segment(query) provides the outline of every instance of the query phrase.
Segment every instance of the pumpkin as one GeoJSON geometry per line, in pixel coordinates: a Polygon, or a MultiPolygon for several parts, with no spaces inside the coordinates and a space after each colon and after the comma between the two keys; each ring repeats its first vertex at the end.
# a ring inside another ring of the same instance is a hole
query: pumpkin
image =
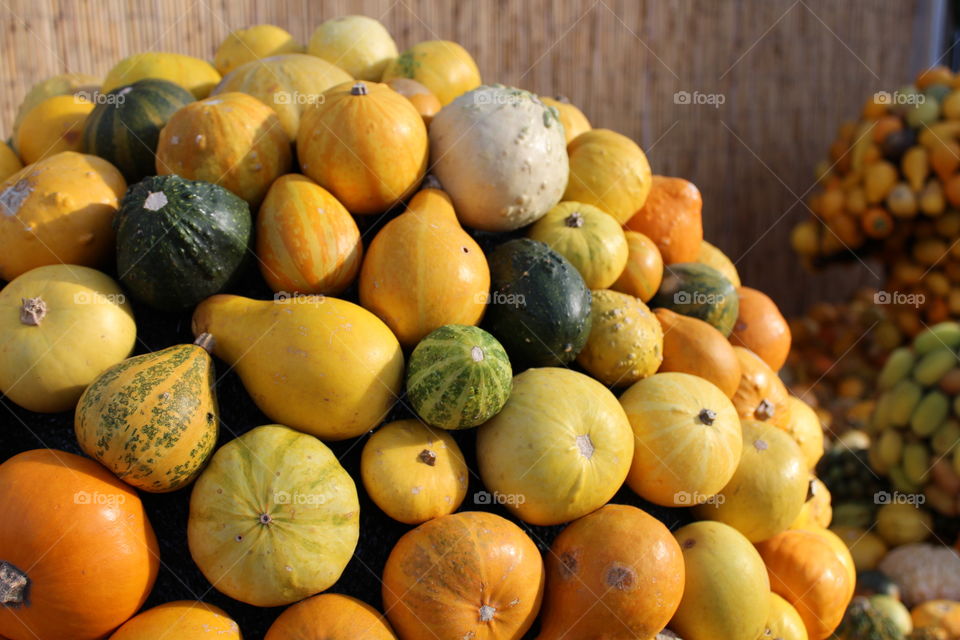
{"type": "Polygon", "coordinates": [[[364,446],[361,459],[361,475],[364,486],[374,503],[393,519],[408,524],[418,524],[456,511],[467,493],[468,471],[462,453],[451,435],[443,431],[434,431],[415,420],[402,420],[386,424],[375,432],[364,446]]]}
{"type": "Polygon", "coordinates": [[[910,612],[912,623],[915,629],[922,629],[928,627],[943,628],[952,637],[960,636],[960,602],[939,599],[925,602],[914,607],[910,612]]]}
{"type": "Polygon", "coordinates": [[[468,52],[460,45],[452,41],[435,40],[418,43],[387,64],[380,81],[387,82],[394,78],[403,77],[415,80],[427,87],[441,102],[445,106],[461,95],[481,85],[481,78],[476,64],[468,52]]]}
{"type": "Polygon", "coordinates": [[[207,62],[198,58],[176,53],[160,52],[143,52],[131,55],[117,63],[108,73],[103,83],[102,92],[109,92],[118,87],[131,84],[139,80],[150,78],[168,80],[188,90],[199,100],[207,97],[216,84],[221,80],[220,74],[207,62]]]}
{"type": "Polygon", "coordinates": [[[379,214],[389,209],[412,194],[425,175],[428,157],[427,131],[419,114],[410,102],[384,84],[360,82],[337,85],[323,94],[323,100],[312,105],[303,112],[297,137],[297,151],[303,172],[335,195],[352,214],[379,214]]]}
{"type": "Polygon", "coordinates": [[[762,559],[748,540],[730,526],[718,522],[705,521],[688,524],[673,533],[682,550],[685,575],[683,597],[670,625],[684,640],[742,640],[758,638],[763,631],[769,615],[769,596],[770,584],[762,559]]]}
{"type": "Polygon", "coordinates": [[[547,105],[556,109],[561,123],[564,128],[566,141],[568,144],[575,138],[582,133],[591,129],[590,123],[583,113],[565,97],[552,98],[541,96],[540,99],[547,105]]]}
{"type": "Polygon", "coordinates": [[[334,18],[326,21],[316,28],[310,38],[307,50],[310,55],[319,57],[343,69],[355,79],[368,81],[380,81],[384,69],[399,54],[396,45],[386,28],[378,20],[362,15],[348,15],[334,18]]]}
{"type": "Polygon", "coordinates": [[[357,436],[375,427],[385,416],[402,390],[404,362],[400,345],[386,326],[372,314],[352,303],[332,298],[295,297],[281,300],[263,301],[222,294],[207,299],[196,308],[193,318],[194,336],[209,332],[214,338],[213,353],[237,371],[246,389],[260,409],[271,419],[325,439],[338,440],[357,436]]]}
{"type": "Polygon", "coordinates": [[[174,601],[157,606],[142,612],[129,620],[110,636],[110,640],[144,640],[151,638],[175,637],[179,640],[202,640],[214,635],[219,640],[241,640],[242,636],[238,625],[228,614],[219,608],[207,603],[196,601],[174,601]]]}
{"type": "Polygon", "coordinates": [[[23,164],[15,151],[4,142],[0,141],[0,182],[4,181],[9,177],[19,171],[23,168],[23,164]]]}
{"type": "Polygon", "coordinates": [[[788,396],[786,405],[787,417],[784,429],[800,447],[809,469],[813,471],[824,452],[824,431],[819,417],[814,409],[804,401],[794,396],[788,396]]]}
{"type": "Polygon", "coordinates": [[[71,265],[50,265],[32,270],[10,282],[0,293],[0,390],[10,400],[31,411],[48,413],[72,409],[85,388],[106,369],[127,357],[135,346],[136,328],[131,309],[118,285],[107,276],[92,269],[71,265]]]}
{"type": "Polygon", "coordinates": [[[635,440],[633,460],[626,482],[631,489],[645,499],[663,506],[690,506],[708,501],[726,485],[734,474],[741,455],[742,441],[740,422],[730,401],[719,388],[704,379],[684,373],[668,372],[653,375],[634,384],[621,395],[620,400],[632,428],[635,440]]]}
{"type": "Polygon", "coordinates": [[[696,318],[679,314],[665,308],[654,309],[654,314],[662,327],[663,341],[663,356],[659,371],[664,372],[681,372],[701,377],[717,386],[727,397],[732,397],[738,388],[741,376],[740,366],[733,348],[721,333],[711,325],[696,318]]]}
{"type": "Polygon", "coordinates": [[[39,104],[49,98],[59,95],[79,95],[88,97],[99,91],[101,82],[99,78],[87,74],[75,73],[66,73],[47,78],[33,85],[27,93],[18,107],[11,131],[11,140],[17,141],[19,127],[24,117],[39,104]]]}
{"type": "Polygon", "coordinates": [[[214,56],[213,65],[219,74],[225,76],[239,66],[252,61],[284,54],[300,53],[305,49],[291,34],[282,28],[271,24],[260,24],[248,28],[234,30],[219,44],[214,56]]]}
{"type": "Polygon", "coordinates": [[[841,621],[845,610],[853,595],[854,583],[843,559],[827,538],[811,530],[789,529],[757,545],[758,550],[767,568],[771,589],[794,606],[803,621],[811,640],[822,640],[828,637],[841,621]]]}
{"type": "Polygon", "coordinates": [[[694,184],[685,179],[653,175],[649,193],[643,205],[625,224],[626,228],[644,234],[656,244],[666,264],[697,262],[703,238],[702,217],[702,196],[694,184]]]}
{"type": "Polygon", "coordinates": [[[160,492],[172,491],[189,484],[199,473],[215,446],[218,432],[218,411],[214,389],[214,366],[208,353],[210,337],[203,334],[195,344],[173,346],[160,351],[133,357],[109,368],[91,383],[80,398],[74,420],[76,436],[82,450],[129,484],[145,491],[160,492]]]}
{"type": "Polygon", "coordinates": [[[439,112],[442,106],[434,94],[428,89],[417,81],[402,77],[397,77],[385,82],[389,87],[409,100],[414,106],[423,119],[428,128],[434,115],[439,112]]]}
{"type": "Polygon", "coordinates": [[[254,97],[239,92],[229,92],[189,104],[175,112],[161,132],[156,155],[156,170],[159,175],[175,174],[189,180],[200,180],[215,183],[228,189],[254,206],[260,203],[272,182],[290,169],[292,161],[290,142],[275,112],[254,97]]]}
{"type": "Polygon", "coordinates": [[[224,188],[207,182],[187,180],[175,175],[150,177],[132,186],[127,193],[114,222],[117,233],[117,265],[123,282],[137,298],[158,309],[170,311],[182,310],[219,291],[231,283],[244,263],[250,242],[252,224],[247,203],[224,188]]]}
{"type": "Polygon", "coordinates": [[[581,273],[587,286],[591,289],[606,289],[614,283],[627,265],[628,247],[625,235],[619,224],[609,215],[593,206],[574,202],[561,202],[551,209],[530,228],[528,237],[546,244],[569,261],[581,273]]]}
{"type": "Polygon", "coordinates": [[[705,240],[700,243],[699,253],[696,258],[696,261],[712,267],[718,271],[728,279],[734,287],[738,288],[742,286],[739,274],[733,262],[718,248],[705,240]]]}
{"type": "Polygon", "coordinates": [[[751,420],[741,422],[743,442],[742,454],[738,466],[731,479],[717,495],[713,503],[698,506],[694,512],[699,518],[720,521],[732,526],[752,542],[765,540],[788,528],[798,516],[806,500],[809,484],[806,463],[798,446],[789,436],[772,425],[751,420]]]}
{"type": "Polygon", "coordinates": [[[491,290],[484,325],[503,344],[515,366],[547,366],[571,362],[585,345],[591,329],[591,294],[579,273],[567,260],[542,243],[524,238],[509,241],[497,247],[490,256],[491,290]]]}
{"type": "Polygon", "coordinates": [[[609,290],[592,291],[591,316],[591,330],[586,344],[577,357],[577,361],[591,375],[610,387],[626,387],[657,372],[662,362],[664,335],[660,324],[644,303],[630,295],[609,290]]]}
{"type": "Polygon", "coordinates": [[[789,423],[788,393],[783,383],[774,371],[758,356],[744,347],[735,346],[734,350],[741,368],[741,378],[737,390],[731,399],[741,418],[768,421],[777,426],[785,429],[789,423]]]}
{"type": "Polygon", "coordinates": [[[509,510],[525,522],[538,525],[552,525],[571,521],[595,510],[607,503],[621,486],[630,467],[633,450],[630,428],[623,410],[607,388],[585,375],[564,368],[542,368],[529,370],[514,377],[512,393],[502,411],[477,430],[477,457],[480,474],[486,487],[496,495],[502,496],[509,510]]]}
{"type": "Polygon", "coordinates": [[[350,596],[332,593],[325,593],[307,599],[289,607],[276,619],[267,632],[264,640],[354,640],[360,638],[364,640],[397,640],[386,620],[371,606],[350,596]]]}
{"type": "Polygon", "coordinates": [[[668,623],[679,605],[684,587],[683,555],[677,542],[663,523],[636,507],[610,504],[567,526],[553,542],[546,563],[547,576],[540,639],[593,640],[601,629],[604,638],[650,638],[668,623]]]}
{"type": "Polygon", "coordinates": [[[831,495],[825,484],[815,476],[811,474],[809,478],[809,485],[806,501],[799,514],[789,528],[813,528],[817,527],[824,528],[829,527],[832,519],[832,512],[831,495]]]}
{"type": "Polygon", "coordinates": [[[12,640],[91,640],[102,637],[134,614],[148,597],[157,576],[160,560],[156,537],[137,493],[95,462],[67,452],[49,449],[37,449],[12,456],[0,466],[0,511],[6,525],[0,529],[0,585],[4,606],[0,607],[0,634],[12,640]]]}
{"type": "Polygon", "coordinates": [[[360,233],[356,223],[343,206],[334,196],[307,177],[297,174],[289,174],[278,178],[271,186],[257,216],[256,252],[262,277],[274,291],[312,293],[336,295],[353,283],[360,269],[362,250],[360,233]]]}
{"type": "Polygon", "coordinates": [[[146,79],[116,89],[102,98],[86,119],[83,134],[83,151],[99,156],[114,164],[124,175],[127,181],[133,183],[155,173],[155,155],[161,130],[171,116],[180,108],[193,101],[192,93],[175,84],[164,80],[146,79]]]}
{"type": "Polygon", "coordinates": [[[490,273],[487,260],[478,244],[460,227],[449,199],[444,193],[435,189],[424,189],[416,194],[409,204],[407,211],[390,221],[379,231],[370,244],[360,273],[359,296],[361,304],[384,321],[405,347],[412,347],[432,331],[447,324],[475,325],[479,323],[485,310],[490,283],[490,273]]]}
{"type": "Polygon", "coordinates": [[[83,131],[85,122],[88,116],[95,107],[94,103],[80,96],[68,95],[59,95],[47,99],[28,112],[20,123],[15,144],[24,162],[29,165],[63,151],[81,151],[83,147],[83,131]]]}
{"type": "Polygon", "coordinates": [[[430,425],[446,429],[470,428],[486,422],[502,409],[510,394],[512,383],[512,368],[506,352],[493,336],[478,327],[459,325],[446,325],[431,332],[414,349],[408,362],[406,383],[407,397],[416,413],[430,425]]]}
{"type": "Polygon", "coordinates": [[[607,129],[592,129],[581,134],[568,144],[570,173],[563,199],[591,204],[613,216],[619,223],[624,224],[643,207],[651,188],[651,172],[646,156],[637,144],[625,136],[607,129]]]}
{"type": "Polygon", "coordinates": [[[793,606],[776,593],[770,592],[769,597],[769,609],[763,637],[768,637],[779,640],[808,640],[807,632],[802,620],[793,606]]]}
{"type": "Polygon", "coordinates": [[[778,371],[784,364],[790,351],[791,333],[787,322],[774,302],[763,292],[747,287],[740,287],[735,291],[738,298],[738,316],[729,337],[732,344],[747,348],[763,359],[773,371],[778,371]]]}
{"type": "Polygon", "coordinates": [[[736,292],[731,283],[713,268],[695,262],[671,264],[665,267],[662,283],[657,293],[650,301],[651,307],[662,307],[670,309],[678,313],[703,320],[712,325],[725,336],[729,336],[735,325],[738,316],[739,302],[736,292]]]}
{"type": "Polygon", "coordinates": [[[467,637],[480,639],[521,638],[533,623],[541,603],[544,582],[543,565],[538,548],[518,526],[494,514],[481,512],[462,512],[430,520],[402,536],[389,555],[383,573],[382,595],[387,616],[401,638],[435,638],[451,640],[467,637]]]}
{"type": "Polygon", "coordinates": [[[466,226],[485,231],[510,231],[537,221],[559,202],[568,178],[568,162],[562,129],[555,112],[529,92],[500,85],[488,85],[469,91],[444,107],[431,121],[430,130],[431,171],[451,197],[460,220],[466,226]]]}
{"type": "Polygon", "coordinates": [[[646,303],[655,295],[661,284],[663,275],[663,262],[659,250],[651,240],[642,234],[631,231],[624,231],[628,249],[627,261],[624,269],[612,285],[612,289],[634,296],[646,303]]]}
{"type": "Polygon", "coordinates": [[[196,482],[191,495],[187,533],[191,557],[212,585],[232,598],[257,606],[277,606],[291,603],[329,588],[339,577],[354,552],[359,534],[359,507],[355,484],[330,450],[318,439],[277,424],[258,427],[220,447],[196,482]]]}
{"type": "Polygon", "coordinates": [[[44,265],[75,264],[89,266],[97,266],[107,261],[114,245],[114,234],[111,224],[126,187],[123,177],[111,164],[97,157],[65,151],[28,166],[0,183],[0,279],[11,280],[31,269],[44,265]]]}
{"type": "Polygon", "coordinates": [[[338,66],[314,56],[297,53],[288,53],[247,62],[239,66],[225,76],[213,91],[213,95],[230,92],[240,92],[253,96],[274,110],[290,141],[296,140],[301,116],[306,109],[323,100],[323,93],[330,88],[352,80],[352,76],[338,66]]]}

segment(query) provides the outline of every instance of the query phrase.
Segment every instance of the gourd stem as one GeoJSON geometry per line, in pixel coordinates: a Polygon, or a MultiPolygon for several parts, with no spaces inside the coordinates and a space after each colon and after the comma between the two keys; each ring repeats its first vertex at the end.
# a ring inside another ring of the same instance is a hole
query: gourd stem
{"type": "Polygon", "coordinates": [[[351,89],[351,95],[358,96],[363,95],[367,95],[369,91],[368,90],[367,85],[361,81],[354,84],[351,89]]]}
{"type": "Polygon", "coordinates": [[[770,420],[774,417],[775,411],[774,405],[767,399],[762,399],[755,411],[755,417],[762,421],[770,420]]]}
{"type": "Polygon", "coordinates": [[[428,465],[429,466],[435,466],[437,458],[436,453],[428,449],[424,449],[418,454],[417,459],[418,461],[428,465]]]}
{"type": "Polygon", "coordinates": [[[583,226],[584,222],[583,216],[579,211],[575,211],[568,216],[564,221],[567,227],[575,228],[579,228],[583,226]]]}
{"type": "Polygon", "coordinates": [[[30,584],[30,580],[25,573],[13,565],[5,561],[0,561],[0,604],[5,605],[17,605],[22,604],[26,601],[26,597],[30,584]]]}
{"type": "Polygon", "coordinates": [[[716,412],[707,408],[703,408],[698,415],[699,420],[704,424],[709,426],[713,424],[717,416],[716,412]]]}
{"type": "Polygon", "coordinates": [[[39,326],[47,312],[47,306],[44,300],[39,297],[31,298],[21,299],[20,320],[22,324],[33,326],[39,326]]]}
{"type": "Polygon", "coordinates": [[[211,353],[214,347],[215,341],[214,337],[209,332],[204,332],[198,335],[193,344],[197,345],[204,349],[207,353],[211,353]]]}

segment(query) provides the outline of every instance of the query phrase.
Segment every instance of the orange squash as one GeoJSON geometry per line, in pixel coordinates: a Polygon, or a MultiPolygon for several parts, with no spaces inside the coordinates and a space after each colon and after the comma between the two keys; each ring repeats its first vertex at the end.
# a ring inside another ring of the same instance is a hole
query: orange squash
{"type": "Polygon", "coordinates": [[[656,245],[648,238],[640,233],[632,231],[625,231],[625,236],[627,240],[628,256],[626,267],[611,287],[613,290],[632,295],[646,303],[656,294],[662,281],[664,267],[662,257],[656,245]]]}
{"type": "Polygon", "coordinates": [[[741,375],[740,365],[733,348],[725,337],[715,328],[703,320],[680,314],[665,308],[657,308],[654,312],[663,329],[663,361],[658,371],[665,372],[680,372],[698,376],[711,382],[729,397],[733,396],[739,386],[741,375]]]}
{"type": "Polygon", "coordinates": [[[441,103],[433,93],[423,85],[415,80],[401,77],[389,79],[386,83],[389,87],[409,100],[418,111],[428,127],[433,117],[442,107],[441,103]]]}
{"type": "Polygon", "coordinates": [[[763,359],[773,371],[778,371],[786,361],[791,345],[791,333],[787,322],[774,302],[765,293],[749,287],[739,287],[737,291],[739,302],[739,311],[735,325],[729,337],[730,343],[747,348],[763,359]]]}
{"type": "Polygon", "coordinates": [[[659,521],[636,507],[610,504],[572,523],[556,538],[547,557],[547,582],[540,640],[592,640],[598,637],[598,630],[602,630],[604,638],[650,638],[667,625],[679,605],[684,587],[684,569],[681,549],[669,530],[659,521]]]}
{"type": "Polygon", "coordinates": [[[361,263],[362,244],[358,227],[343,205],[327,191],[308,178],[298,174],[289,174],[279,178],[272,184],[262,205],[257,220],[256,251],[262,276],[274,291],[312,293],[335,295],[349,286],[355,279],[361,263]]]}
{"type": "Polygon", "coordinates": [[[338,85],[325,92],[322,100],[303,112],[297,137],[297,151],[303,172],[336,196],[352,214],[375,214],[382,213],[410,195],[424,178],[428,159],[427,130],[417,109],[405,98],[385,85],[371,82],[358,82],[338,85]]]}
{"type": "Polygon", "coordinates": [[[136,640],[159,639],[167,637],[179,640],[203,640],[212,636],[220,640],[241,640],[241,633],[238,625],[227,613],[215,606],[200,601],[174,601],[157,606],[142,612],[129,620],[110,636],[110,640],[136,640]]]}
{"type": "Polygon", "coordinates": [[[702,196],[694,184],[681,178],[653,175],[649,193],[643,205],[625,224],[626,228],[647,235],[659,248],[665,264],[697,262],[703,238],[702,217],[702,196]]]}
{"type": "Polygon", "coordinates": [[[375,237],[370,245],[360,273],[359,293],[361,304],[383,320],[405,347],[413,346],[433,330],[448,324],[477,325],[482,318],[490,285],[490,275],[487,261],[480,247],[460,226],[449,198],[444,192],[434,189],[423,189],[411,200],[407,211],[389,222],[375,237]]]}
{"type": "Polygon", "coordinates": [[[70,95],[60,95],[46,99],[25,115],[18,130],[15,144],[24,162],[30,164],[63,151],[81,151],[83,146],[83,130],[87,117],[95,105],[90,101],[80,96],[70,95]]]}
{"type": "Polygon", "coordinates": [[[518,526],[496,515],[484,512],[461,512],[428,521],[400,538],[387,560],[382,579],[383,603],[389,619],[400,637],[455,639],[467,637],[479,640],[504,640],[522,637],[532,624],[540,607],[544,582],[543,564],[537,547],[518,526]]]}
{"type": "Polygon", "coordinates": [[[565,97],[550,98],[541,95],[540,98],[543,103],[556,109],[558,113],[559,119],[564,128],[566,140],[568,144],[580,134],[590,130],[592,128],[590,122],[582,112],[565,97]]]}
{"type": "Polygon", "coordinates": [[[276,619],[267,632],[264,640],[397,640],[388,622],[371,606],[350,596],[333,593],[325,593],[312,597],[290,606],[276,619]]]}
{"type": "Polygon", "coordinates": [[[161,132],[156,155],[156,170],[159,175],[176,174],[187,179],[213,182],[228,189],[254,206],[258,205],[275,179],[289,171],[292,161],[290,141],[274,111],[251,95],[235,92],[228,92],[189,104],[176,111],[161,132]]]}
{"type": "Polygon", "coordinates": [[[781,428],[787,428],[789,422],[788,393],[784,384],[773,370],[758,356],[748,349],[740,346],[733,346],[741,369],[741,379],[732,400],[741,418],[768,421],[781,428]]]}
{"type": "Polygon", "coordinates": [[[103,637],[141,608],[155,582],[159,565],[159,551],[154,533],[137,493],[94,461],[67,452],[40,448],[15,455],[0,466],[0,513],[4,524],[0,528],[0,580],[5,606],[0,606],[0,634],[12,640],[90,640],[103,637]]]}

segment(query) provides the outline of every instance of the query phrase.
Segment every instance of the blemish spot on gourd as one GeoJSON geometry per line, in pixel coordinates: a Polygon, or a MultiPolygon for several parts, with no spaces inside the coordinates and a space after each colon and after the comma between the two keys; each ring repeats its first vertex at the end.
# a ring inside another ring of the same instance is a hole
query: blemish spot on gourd
{"type": "Polygon", "coordinates": [[[589,435],[585,434],[576,437],[576,442],[582,456],[588,459],[592,458],[595,451],[595,448],[589,435]]]}
{"type": "Polygon", "coordinates": [[[436,453],[428,449],[424,449],[418,454],[417,459],[418,461],[425,464],[429,466],[435,466],[437,458],[436,453]]]}
{"type": "Polygon", "coordinates": [[[484,360],[484,353],[482,348],[478,346],[473,346],[471,349],[471,357],[474,362],[480,362],[484,360]]]}
{"type": "Polygon", "coordinates": [[[27,179],[21,179],[0,193],[0,207],[5,215],[12,216],[16,216],[23,203],[26,199],[33,191],[31,184],[27,179]]]}
{"type": "Polygon", "coordinates": [[[622,591],[628,591],[633,589],[635,585],[637,576],[635,570],[631,567],[626,566],[619,563],[615,563],[607,569],[605,576],[605,581],[608,587],[622,591]]]}
{"type": "Polygon", "coordinates": [[[682,545],[681,545],[683,549],[689,549],[693,548],[696,544],[696,540],[692,538],[685,540],[682,545]]]}
{"type": "Polygon", "coordinates": [[[179,144],[180,141],[179,136],[173,135],[170,139],[170,143],[174,145],[179,144]]]}
{"type": "Polygon", "coordinates": [[[240,542],[242,542],[243,538],[243,536],[239,534],[235,537],[235,541],[239,543],[240,542]]]}
{"type": "Polygon", "coordinates": [[[480,622],[487,622],[493,619],[494,615],[496,612],[496,608],[492,606],[488,605],[482,605],[479,609],[480,622]]]}
{"type": "Polygon", "coordinates": [[[768,450],[768,445],[763,439],[759,439],[754,441],[753,445],[756,450],[761,452],[768,450]]]}
{"type": "Polygon", "coordinates": [[[144,201],[143,207],[147,210],[152,211],[158,211],[164,207],[168,203],[168,199],[164,192],[159,191],[157,192],[150,192],[144,201]]]}
{"type": "Polygon", "coordinates": [[[576,576],[579,570],[579,561],[578,554],[571,551],[566,551],[559,557],[560,567],[560,572],[561,576],[564,580],[568,580],[576,576]]]}

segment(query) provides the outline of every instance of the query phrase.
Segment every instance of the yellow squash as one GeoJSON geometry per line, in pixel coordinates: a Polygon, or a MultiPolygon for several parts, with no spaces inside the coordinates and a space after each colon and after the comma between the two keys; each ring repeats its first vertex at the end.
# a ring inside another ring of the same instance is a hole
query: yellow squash
{"type": "Polygon", "coordinates": [[[217,71],[224,76],[236,68],[251,61],[291,53],[300,53],[305,49],[289,32],[277,26],[269,24],[260,24],[248,28],[235,30],[229,34],[219,46],[215,54],[213,64],[217,71]]]}
{"type": "Polygon", "coordinates": [[[16,141],[19,128],[23,118],[34,108],[47,99],[59,95],[81,94],[87,96],[92,95],[100,89],[101,82],[99,78],[90,75],[77,73],[67,73],[47,78],[33,85],[18,107],[11,133],[11,138],[16,141]]]}
{"type": "Polygon", "coordinates": [[[829,527],[832,519],[832,497],[826,485],[812,474],[809,477],[809,484],[806,501],[799,514],[789,528],[794,529],[813,528],[817,527],[822,528],[829,527]]]}
{"type": "Polygon", "coordinates": [[[590,123],[583,113],[565,97],[552,98],[541,96],[541,101],[557,110],[560,121],[564,128],[567,144],[579,135],[591,129],[590,123]]]}
{"type": "Polygon", "coordinates": [[[94,103],[82,97],[73,95],[58,95],[45,100],[25,115],[19,127],[15,144],[24,162],[30,164],[63,151],[81,151],[83,146],[83,130],[88,115],[94,108],[94,103]]]}
{"type": "Polygon", "coordinates": [[[421,42],[415,45],[390,62],[384,70],[381,82],[385,82],[398,77],[404,77],[416,80],[428,88],[440,101],[442,105],[447,105],[460,95],[481,85],[481,77],[475,62],[467,51],[455,42],[439,40],[421,42]]]}
{"type": "Polygon", "coordinates": [[[789,396],[787,400],[787,418],[785,426],[781,427],[790,435],[799,446],[806,460],[809,469],[813,470],[824,453],[824,434],[821,422],[816,412],[805,402],[796,396],[789,396]]]}
{"type": "Polygon", "coordinates": [[[772,591],[769,595],[769,610],[764,633],[761,638],[769,638],[773,640],[808,640],[808,635],[802,619],[797,611],[791,604],[772,591]]]}
{"type": "Polygon", "coordinates": [[[145,52],[134,54],[118,62],[108,73],[103,83],[102,91],[106,93],[120,87],[147,78],[163,79],[179,85],[188,90],[198,99],[206,98],[221,79],[217,70],[206,61],[183,54],[163,52],[145,52]]]}
{"type": "Polygon", "coordinates": [[[727,278],[732,283],[735,288],[741,287],[741,281],[736,267],[729,257],[718,248],[705,240],[702,240],[697,261],[701,263],[714,268],[727,278]]]}
{"type": "Polygon", "coordinates": [[[396,44],[385,27],[376,19],[361,15],[346,15],[327,20],[317,27],[310,38],[307,52],[343,69],[353,77],[360,80],[380,81],[384,69],[398,54],[396,44]]]}

